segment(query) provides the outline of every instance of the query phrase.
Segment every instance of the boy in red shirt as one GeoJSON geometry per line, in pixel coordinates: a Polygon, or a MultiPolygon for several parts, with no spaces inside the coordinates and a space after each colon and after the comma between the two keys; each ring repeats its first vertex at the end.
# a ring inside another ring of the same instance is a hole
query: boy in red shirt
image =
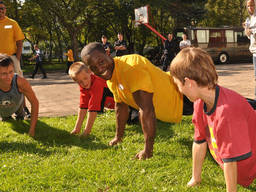
{"type": "Polygon", "coordinates": [[[249,186],[256,177],[256,113],[244,97],[233,91],[217,85],[218,76],[213,62],[209,54],[199,48],[184,48],[171,63],[171,73],[180,91],[190,99],[194,104],[193,122],[195,129],[194,133],[193,154],[193,162],[192,177],[187,185],[191,187],[201,183],[201,177],[202,167],[208,145],[210,152],[217,163],[221,166],[224,171],[224,175],[227,189],[228,192],[233,192],[237,190],[237,183],[245,187],[249,186]]]}
{"type": "Polygon", "coordinates": [[[114,101],[113,96],[109,89],[107,88],[106,81],[94,75],[88,68],[88,67],[81,62],[76,62],[71,65],[69,70],[69,74],[72,79],[79,84],[80,88],[80,107],[78,111],[78,116],[74,130],[72,130],[71,134],[79,134],[81,129],[82,124],[86,116],[87,112],[88,112],[87,122],[86,123],[84,133],[83,131],[82,136],[86,136],[90,134],[90,133],[98,112],[103,112],[104,107],[114,109],[115,104],[114,101]]]}

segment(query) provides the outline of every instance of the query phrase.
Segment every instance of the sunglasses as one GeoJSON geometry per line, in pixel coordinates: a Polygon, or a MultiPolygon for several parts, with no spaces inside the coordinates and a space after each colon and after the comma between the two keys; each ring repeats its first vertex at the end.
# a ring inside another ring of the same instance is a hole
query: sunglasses
{"type": "Polygon", "coordinates": [[[0,10],[5,10],[7,8],[3,7],[0,7],[0,10]]]}

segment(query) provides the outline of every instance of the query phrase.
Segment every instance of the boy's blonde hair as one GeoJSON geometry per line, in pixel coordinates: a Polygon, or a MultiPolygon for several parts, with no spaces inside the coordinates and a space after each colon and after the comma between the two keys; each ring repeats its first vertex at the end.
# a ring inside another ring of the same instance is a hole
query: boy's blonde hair
{"type": "Polygon", "coordinates": [[[74,80],[76,79],[77,74],[78,74],[83,70],[88,73],[90,73],[90,71],[88,67],[82,62],[76,62],[74,63],[70,66],[70,67],[68,72],[70,77],[74,80]]]}
{"type": "Polygon", "coordinates": [[[170,71],[172,76],[173,76],[181,81],[184,86],[185,81],[185,77],[196,81],[197,85],[201,87],[207,87],[211,89],[215,88],[217,83],[218,77],[215,67],[215,66],[212,59],[208,53],[200,48],[190,47],[181,50],[177,56],[175,57],[171,63],[170,71]]]}

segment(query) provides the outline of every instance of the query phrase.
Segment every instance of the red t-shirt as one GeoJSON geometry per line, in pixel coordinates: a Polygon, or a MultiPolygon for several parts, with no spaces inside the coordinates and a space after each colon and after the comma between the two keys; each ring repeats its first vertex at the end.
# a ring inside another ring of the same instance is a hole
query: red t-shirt
{"type": "Polygon", "coordinates": [[[104,107],[111,108],[109,109],[114,109],[115,104],[114,101],[113,96],[109,89],[107,88],[106,81],[103,79],[92,74],[91,77],[91,87],[88,89],[82,88],[80,85],[80,108],[83,109],[88,109],[89,112],[103,112],[104,107]]]}
{"type": "Polygon", "coordinates": [[[245,98],[233,91],[217,85],[216,90],[216,96],[214,106],[210,112],[206,112],[206,107],[204,103],[201,99],[197,100],[194,104],[193,124],[195,125],[194,139],[196,143],[207,141],[209,149],[213,157],[222,168],[225,161],[226,162],[237,161],[238,177],[238,184],[245,186],[249,186],[256,177],[256,113],[246,100],[245,98]]]}

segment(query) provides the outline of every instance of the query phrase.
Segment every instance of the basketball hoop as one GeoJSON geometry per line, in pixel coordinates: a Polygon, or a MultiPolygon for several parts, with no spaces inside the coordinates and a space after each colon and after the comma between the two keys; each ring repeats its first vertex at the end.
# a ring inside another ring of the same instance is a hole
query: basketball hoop
{"type": "Polygon", "coordinates": [[[134,10],[135,12],[135,19],[134,26],[137,27],[138,25],[148,23],[148,6],[143,6],[145,7],[141,7],[134,10]]]}
{"type": "Polygon", "coordinates": [[[134,26],[135,27],[137,27],[143,23],[140,21],[133,20],[134,26]]]}
{"type": "Polygon", "coordinates": [[[132,22],[134,22],[134,26],[137,27],[137,26],[142,24],[148,28],[153,32],[156,34],[164,41],[167,39],[161,35],[158,31],[151,26],[149,24],[148,14],[149,10],[149,6],[148,5],[143,7],[142,7],[135,9],[134,8],[135,14],[135,20],[132,22]]]}

